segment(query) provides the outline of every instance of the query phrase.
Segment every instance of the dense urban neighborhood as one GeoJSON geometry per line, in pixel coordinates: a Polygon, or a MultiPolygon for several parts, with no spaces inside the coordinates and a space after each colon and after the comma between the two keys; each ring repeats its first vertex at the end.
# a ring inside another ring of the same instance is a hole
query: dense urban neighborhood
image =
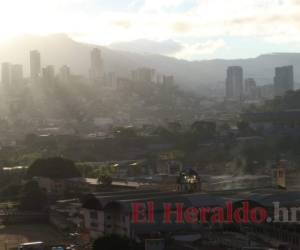
{"type": "Polygon", "coordinates": [[[143,249],[150,250],[179,249],[300,249],[298,215],[293,212],[300,202],[299,180],[300,172],[300,91],[296,90],[293,65],[279,65],[274,70],[274,84],[257,85],[255,78],[245,78],[242,66],[229,66],[224,73],[223,87],[208,95],[202,95],[181,87],[175,76],[144,66],[132,69],[126,77],[105,71],[105,61],[99,48],[90,49],[90,70],[86,76],[74,74],[68,65],[63,65],[57,72],[54,66],[42,64],[43,55],[37,50],[31,50],[28,57],[30,68],[29,76],[23,75],[23,65],[6,62],[2,63],[0,134],[0,250],[15,249],[91,249],[96,250],[143,249]]]}

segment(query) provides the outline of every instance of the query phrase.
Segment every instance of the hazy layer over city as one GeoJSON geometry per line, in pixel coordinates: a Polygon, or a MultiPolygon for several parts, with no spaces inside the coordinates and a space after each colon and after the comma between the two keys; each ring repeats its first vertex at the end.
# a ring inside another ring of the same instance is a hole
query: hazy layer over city
{"type": "Polygon", "coordinates": [[[151,54],[140,53],[138,49],[134,52],[120,51],[119,48],[112,48],[95,44],[89,44],[75,41],[65,34],[54,34],[45,36],[31,35],[25,35],[0,44],[0,53],[2,62],[10,62],[24,65],[24,74],[29,76],[29,50],[36,49],[41,52],[41,61],[42,65],[54,65],[57,69],[63,65],[67,65],[72,69],[73,73],[88,76],[90,64],[90,50],[98,45],[102,52],[103,64],[104,70],[108,72],[115,72],[118,76],[129,77],[131,71],[140,66],[149,67],[160,71],[166,74],[174,75],[176,79],[176,83],[181,87],[193,88],[201,92],[201,86],[219,87],[224,85],[226,67],[233,65],[241,65],[244,69],[245,77],[251,77],[256,79],[258,85],[273,84],[274,68],[281,65],[294,65],[295,79],[296,85],[300,80],[300,53],[280,53],[266,54],[256,57],[247,59],[209,60],[190,61],[182,59],[181,60],[168,56],[159,55],[159,51],[153,50],[151,54]]]}
{"type": "Polygon", "coordinates": [[[227,1],[209,0],[168,0],[164,1],[148,0],[135,0],[113,1],[93,0],[89,1],[77,0],[58,0],[46,1],[30,0],[26,1],[12,0],[0,2],[0,60],[24,65],[24,73],[29,74],[28,59],[29,50],[36,49],[42,53],[42,65],[52,64],[58,67],[65,64],[70,66],[75,74],[87,75],[89,67],[89,50],[95,46],[101,46],[106,70],[115,72],[120,76],[127,76],[131,70],[141,65],[157,69],[161,69],[164,73],[174,75],[179,85],[196,88],[200,86],[223,84],[225,76],[224,72],[229,65],[241,65],[244,69],[245,77],[256,78],[257,85],[272,84],[275,66],[293,64],[296,84],[300,82],[299,63],[299,55],[294,53],[300,49],[300,38],[298,33],[300,5],[298,0],[251,0],[245,1],[231,0],[227,1]],[[202,59],[235,59],[228,61],[222,60],[202,61],[202,59]],[[171,58],[184,59],[179,61],[171,58]],[[237,60],[243,58],[248,60],[237,60]],[[201,62],[192,62],[196,60],[201,62]]]}

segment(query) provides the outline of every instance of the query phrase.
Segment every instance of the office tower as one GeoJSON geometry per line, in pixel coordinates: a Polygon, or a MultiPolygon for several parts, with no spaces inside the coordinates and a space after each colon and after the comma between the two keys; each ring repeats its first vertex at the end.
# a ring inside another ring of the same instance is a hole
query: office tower
{"type": "Polygon", "coordinates": [[[273,99],[274,97],[274,85],[272,84],[267,84],[269,85],[264,85],[259,87],[259,92],[260,98],[267,99],[273,99]]]}
{"type": "Polygon", "coordinates": [[[252,78],[248,78],[246,79],[245,80],[245,93],[249,93],[250,92],[254,89],[256,88],[256,81],[252,78]]]}
{"type": "Polygon", "coordinates": [[[19,64],[16,64],[11,66],[11,84],[16,85],[18,85],[22,83],[23,81],[23,66],[19,64]]]}
{"type": "Polygon", "coordinates": [[[236,66],[230,66],[232,67],[228,67],[227,71],[226,86],[226,98],[229,99],[239,100],[242,98],[243,94],[243,71],[242,67],[236,66]]]}
{"type": "Polygon", "coordinates": [[[40,55],[39,51],[35,50],[31,51],[30,52],[30,75],[32,79],[35,79],[39,77],[41,72],[41,62],[40,55]]]}
{"type": "Polygon", "coordinates": [[[97,82],[101,81],[101,80],[103,76],[103,64],[101,55],[101,51],[100,49],[94,48],[91,52],[91,60],[90,77],[92,82],[97,82]]]}
{"type": "Polygon", "coordinates": [[[68,82],[70,80],[71,74],[70,68],[67,66],[65,65],[61,67],[59,73],[59,77],[60,81],[64,82],[68,82]]]}
{"type": "Polygon", "coordinates": [[[257,96],[258,90],[257,92],[256,81],[252,78],[249,78],[245,79],[245,91],[244,91],[247,98],[251,99],[255,99],[257,96]]]}
{"type": "Polygon", "coordinates": [[[1,67],[2,81],[1,81],[3,86],[8,87],[10,85],[11,79],[11,67],[10,63],[4,62],[6,63],[2,63],[1,67]]]}
{"type": "Polygon", "coordinates": [[[286,66],[280,67],[275,68],[274,86],[275,96],[280,96],[284,95],[287,91],[295,89],[294,88],[294,80],[293,67],[291,64],[290,66],[286,66]]]}
{"type": "Polygon", "coordinates": [[[139,68],[135,70],[134,70],[131,72],[132,80],[136,82],[148,82],[146,83],[154,82],[155,72],[155,70],[150,68],[139,68]]]}
{"type": "Polygon", "coordinates": [[[106,89],[115,90],[117,87],[117,78],[115,72],[109,72],[104,74],[104,80],[106,89]]]}
{"type": "Polygon", "coordinates": [[[165,75],[163,77],[163,84],[169,85],[173,85],[174,83],[174,76],[170,75],[169,76],[165,75]]]}
{"type": "Polygon", "coordinates": [[[55,78],[55,73],[54,66],[50,65],[49,65],[44,68],[43,69],[43,80],[46,82],[53,82],[55,78]]]}
{"type": "Polygon", "coordinates": [[[157,74],[156,79],[156,83],[158,84],[162,84],[163,80],[163,76],[161,74],[157,74]]]}

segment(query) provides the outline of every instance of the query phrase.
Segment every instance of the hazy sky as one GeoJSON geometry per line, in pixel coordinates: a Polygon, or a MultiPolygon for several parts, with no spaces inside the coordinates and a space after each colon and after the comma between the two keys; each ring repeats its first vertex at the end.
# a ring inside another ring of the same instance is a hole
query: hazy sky
{"type": "Polygon", "coordinates": [[[144,52],[160,53],[186,59],[231,58],[253,57],[263,53],[278,52],[300,52],[300,0],[117,0],[0,0],[0,41],[8,38],[25,34],[67,33],[76,40],[104,45],[109,45],[114,48],[144,52]]]}

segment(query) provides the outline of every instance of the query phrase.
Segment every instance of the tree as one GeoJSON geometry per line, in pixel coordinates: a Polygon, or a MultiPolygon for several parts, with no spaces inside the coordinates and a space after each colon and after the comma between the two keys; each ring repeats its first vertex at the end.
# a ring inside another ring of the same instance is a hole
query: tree
{"type": "Polygon", "coordinates": [[[141,175],[143,171],[142,170],[142,166],[138,163],[132,163],[134,164],[130,164],[129,169],[129,175],[136,176],[137,176],[141,175]]]}
{"type": "Polygon", "coordinates": [[[264,105],[262,107],[262,111],[270,111],[274,112],[275,111],[279,111],[291,109],[299,109],[300,107],[300,91],[298,90],[296,91],[287,91],[284,96],[276,96],[274,99],[266,101],[264,105]]]}
{"type": "Polygon", "coordinates": [[[112,235],[107,235],[99,238],[94,241],[92,249],[95,250],[132,250],[134,249],[130,241],[127,237],[123,237],[115,234],[110,234],[112,235]]]}
{"type": "Polygon", "coordinates": [[[0,193],[1,199],[5,200],[5,199],[9,200],[13,200],[19,197],[20,192],[22,187],[22,185],[17,183],[10,183],[0,191],[0,193]]]}
{"type": "Polygon", "coordinates": [[[238,129],[241,135],[245,136],[250,135],[251,135],[252,131],[252,130],[248,122],[244,121],[239,121],[237,124],[238,129]]]}
{"type": "Polygon", "coordinates": [[[73,161],[68,159],[66,159],[59,157],[52,157],[54,158],[50,158],[38,159],[31,164],[27,172],[27,176],[30,178],[35,177],[45,177],[55,179],[74,178],[81,177],[80,171],[77,169],[73,161]]]}
{"type": "Polygon", "coordinates": [[[112,183],[112,177],[108,175],[104,174],[103,174],[99,176],[98,179],[98,183],[103,186],[106,187],[110,186],[112,183]]]}
{"type": "Polygon", "coordinates": [[[41,211],[46,205],[47,201],[47,197],[45,193],[40,188],[37,182],[35,181],[28,181],[24,186],[21,192],[20,201],[20,207],[22,210],[33,211],[41,211]]]}
{"type": "Polygon", "coordinates": [[[191,129],[192,133],[200,139],[209,139],[213,138],[216,134],[216,124],[215,122],[205,121],[196,121],[191,125],[191,129]]]}
{"type": "Polygon", "coordinates": [[[168,125],[169,130],[174,133],[179,133],[181,131],[182,127],[180,123],[178,122],[169,122],[168,125]]]}

